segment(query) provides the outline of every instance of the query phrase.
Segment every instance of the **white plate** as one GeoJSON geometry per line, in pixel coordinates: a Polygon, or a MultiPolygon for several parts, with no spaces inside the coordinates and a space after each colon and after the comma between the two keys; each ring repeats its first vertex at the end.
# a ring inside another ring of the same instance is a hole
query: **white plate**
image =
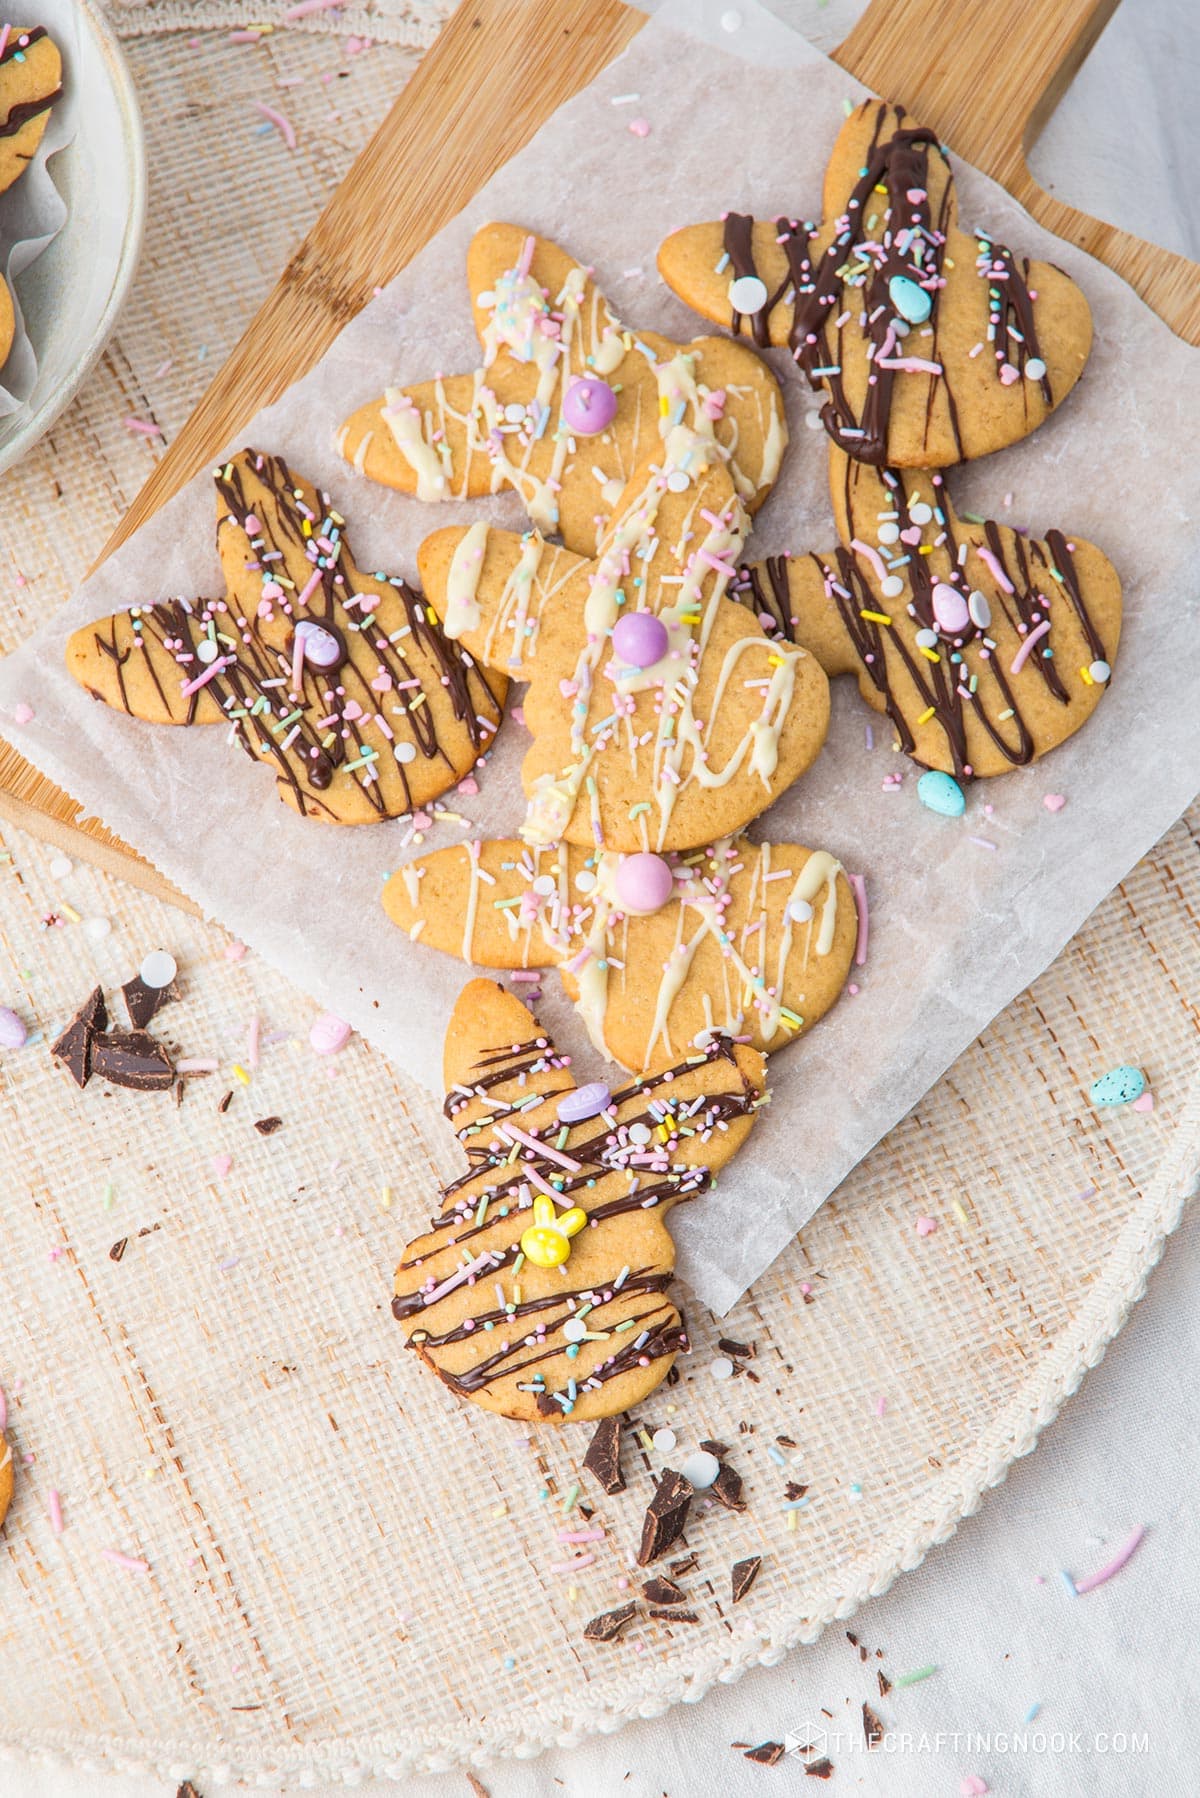
{"type": "MultiPolygon", "coordinates": [[[[37,362],[37,375],[26,405],[0,423],[0,472],[12,466],[39,439],[66,406],[95,363],[111,333],[135,269],[141,244],[146,202],[145,154],[140,113],[132,79],[115,35],[92,0],[73,0],[71,31],[64,34],[64,109],[71,114],[72,139],[50,159],[49,170],[68,211],[66,221],[56,237],[15,283],[37,362]]],[[[38,12],[52,32],[51,7],[38,12]]]]}

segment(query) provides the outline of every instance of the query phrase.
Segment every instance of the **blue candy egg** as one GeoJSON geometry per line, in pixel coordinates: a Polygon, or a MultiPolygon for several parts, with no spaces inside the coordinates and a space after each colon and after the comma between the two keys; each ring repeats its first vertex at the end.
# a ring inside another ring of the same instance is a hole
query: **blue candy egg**
{"type": "Polygon", "coordinates": [[[918,780],[917,791],[920,802],[933,812],[946,817],[960,817],[965,809],[965,796],[961,787],[953,777],[941,771],[928,770],[918,780]]]}
{"type": "Polygon", "coordinates": [[[891,305],[898,314],[909,323],[918,324],[925,322],[929,318],[932,308],[932,296],[928,291],[906,276],[897,275],[890,278],[888,288],[891,305]]]}
{"type": "Polygon", "coordinates": [[[1139,1068],[1129,1065],[1120,1065],[1096,1079],[1089,1088],[1089,1098],[1094,1106],[1103,1107],[1126,1105],[1139,1099],[1146,1089],[1145,1075],[1139,1068]]]}

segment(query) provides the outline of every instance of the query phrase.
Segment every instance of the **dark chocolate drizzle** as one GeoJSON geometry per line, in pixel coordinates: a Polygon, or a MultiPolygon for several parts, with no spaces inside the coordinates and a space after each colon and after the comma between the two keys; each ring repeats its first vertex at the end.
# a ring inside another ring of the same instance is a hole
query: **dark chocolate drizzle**
{"type": "MultiPolygon", "coordinates": [[[[235,610],[241,602],[168,600],[142,609],[133,622],[136,637],[153,639],[181,668],[181,685],[204,668],[196,650],[214,626],[223,655],[235,658],[199,690],[188,696],[183,724],[195,723],[201,693],[207,691],[235,726],[240,744],[251,757],[273,765],[279,786],[288,788],[299,814],[337,818],[337,809],[322,800],[341,764],[360,757],[369,740],[364,733],[379,706],[367,672],[346,658],[335,670],[303,664],[299,717],[281,725],[297,708],[290,696],[289,656],[262,637],[252,605],[241,628],[235,610]],[[332,678],[345,689],[332,744],[318,724],[331,711],[323,696],[332,678]],[[362,709],[357,719],[339,715],[352,700],[362,709]]],[[[303,618],[323,627],[343,646],[357,625],[349,623],[344,606],[360,591],[342,527],[332,525],[326,496],[316,496],[322,512],[311,513],[296,493],[300,484],[281,458],[247,450],[215,474],[216,487],[229,524],[242,532],[250,515],[263,527],[253,535],[252,557],[267,566],[282,558],[286,545],[310,555],[305,523],[337,548],[311,564],[321,578],[305,604],[303,618]],[[245,483],[246,474],[273,496],[278,519],[259,520],[245,483]]],[[[478,754],[488,739],[477,713],[489,709],[498,716],[500,703],[486,674],[431,621],[423,596],[399,579],[388,583],[401,600],[412,641],[431,658],[454,713],[478,754]]],[[[430,705],[404,712],[405,730],[426,762],[441,758],[452,777],[456,767],[439,740],[430,705]]],[[[393,692],[421,678],[404,646],[372,630],[371,651],[391,679],[393,692]]],[[[116,617],[94,627],[95,648],[113,663],[122,709],[132,713],[123,673],[139,642],[120,649],[116,617]]],[[[176,715],[181,699],[165,690],[152,655],[143,659],[165,712],[176,715]]],[[[378,817],[389,816],[380,781],[364,781],[360,788],[378,817]]],[[[406,765],[397,761],[407,810],[415,805],[406,765]]]]}
{"type": "MultiPolygon", "coordinates": [[[[896,369],[884,364],[904,354],[904,333],[896,334],[897,317],[888,284],[899,275],[930,292],[929,339],[922,339],[921,359],[937,362],[938,308],[953,189],[948,177],[934,218],[928,199],[930,152],[946,160],[935,133],[925,127],[898,127],[887,137],[881,135],[890,107],[878,104],[867,160],[826,249],[817,251],[818,223],[778,217],[774,226],[787,260],[787,274],[756,313],[731,315],[731,328],[737,335],[745,324],[757,345],[770,343],[770,318],[777,305],[795,296],[788,344],[814,389],[825,389],[827,397],[820,416],[832,439],[856,459],[879,466],[886,461],[896,369]],[[843,378],[844,327],[836,321],[845,309],[864,316],[873,373],[860,417],[854,413],[843,378]],[[863,227],[876,187],[889,224],[877,241],[863,227]],[[856,285],[850,282],[846,265],[856,264],[856,285]]],[[[980,234],[976,270],[989,285],[990,349],[997,371],[1006,364],[1023,373],[1027,361],[1041,357],[1027,277],[1028,262],[1019,265],[1008,250],[980,234]]],[[[753,216],[731,212],[724,220],[724,247],[735,277],[759,275],[753,252],[753,216]]],[[[962,443],[954,394],[946,373],[929,376],[928,423],[938,380],[943,382],[952,432],[961,458],[962,443]]],[[[1054,403],[1049,378],[1044,372],[1038,381],[1047,405],[1054,403]]]]}

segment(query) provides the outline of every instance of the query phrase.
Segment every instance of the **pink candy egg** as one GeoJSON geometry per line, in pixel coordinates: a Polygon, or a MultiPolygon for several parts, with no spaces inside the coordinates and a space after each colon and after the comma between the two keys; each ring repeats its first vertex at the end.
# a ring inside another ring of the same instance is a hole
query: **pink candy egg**
{"type": "Polygon", "coordinates": [[[310,1044],[315,1053],[324,1056],[336,1054],[345,1047],[352,1033],[352,1027],[333,1013],[324,1013],[316,1019],[309,1033],[310,1044]]]}
{"type": "Polygon", "coordinates": [[[661,619],[651,612],[632,612],[619,617],[613,629],[613,647],[619,661],[630,667],[642,669],[653,666],[666,655],[669,645],[669,634],[661,619]]]}
{"type": "Polygon", "coordinates": [[[674,883],[671,867],[664,858],[652,853],[640,852],[623,857],[616,873],[615,888],[617,899],[625,910],[636,915],[648,915],[660,909],[671,896],[674,883]]]}
{"type": "Polygon", "coordinates": [[[952,634],[959,633],[967,627],[969,620],[967,600],[953,587],[947,583],[938,582],[933,588],[932,605],[934,616],[941,629],[952,634]]]}

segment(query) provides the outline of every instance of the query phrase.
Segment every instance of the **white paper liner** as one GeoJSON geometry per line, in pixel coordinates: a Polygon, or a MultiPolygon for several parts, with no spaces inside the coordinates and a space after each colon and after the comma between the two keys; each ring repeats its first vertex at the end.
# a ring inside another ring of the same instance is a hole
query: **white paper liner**
{"type": "Polygon", "coordinates": [[[67,219],[67,209],[49,170],[50,159],[74,140],[79,106],[84,102],[73,74],[78,62],[78,14],[71,0],[32,0],[32,4],[5,4],[2,19],[11,23],[14,35],[34,25],[42,24],[61,50],[63,62],[63,98],[55,104],[37,152],[19,179],[0,195],[0,265],[13,298],[15,319],[13,345],[0,373],[0,418],[8,420],[25,416],[38,374],[38,356],[25,321],[18,280],[57,236],[67,219]]]}
{"type": "MultiPolygon", "coordinates": [[[[716,1311],[726,1310],[848,1172],[1002,1008],[1051,961],[1093,908],[1200,790],[1200,732],[1196,730],[1195,555],[1200,466],[1193,450],[1197,360],[1116,276],[1038,228],[995,183],[957,162],[963,224],[983,223],[1020,253],[1049,256],[1083,283],[1095,314],[1096,346],[1080,388],[1031,440],[950,477],[959,508],[1093,538],[1111,555],[1125,582],[1125,629],[1113,688],[1085,730],[1037,767],[972,787],[963,821],[938,819],[918,805],[914,772],[849,681],[837,682],[831,736],[815,768],[750,833],[830,849],[866,880],[872,903],[870,964],[854,973],[862,989],[771,1065],[774,1102],[712,1196],[687,1208],[674,1223],[684,1276],[716,1311]],[[1048,791],[1068,796],[1057,815],[1042,806],[1048,791]],[[905,775],[899,791],[881,790],[891,772],[905,775]]],[[[705,329],[656,280],[654,250],[669,229],[732,208],[816,216],[824,165],[848,101],[864,91],[798,37],[743,0],[738,34],[722,32],[720,5],[669,7],[585,93],[569,103],[339,339],[318,367],[238,439],[282,454],[335,496],[360,564],[413,575],[417,545],[430,529],[487,514],[514,527],[524,520],[513,499],[432,508],[362,481],[332,447],[339,421],[386,385],[476,364],[463,261],[472,230],[491,217],[529,224],[596,266],[604,287],[628,322],[686,338],[705,329]],[[651,122],[648,138],[628,132],[634,112],[651,122]]],[[[274,799],[271,781],[217,730],[181,732],[142,725],[91,701],[62,671],[62,644],[75,626],[131,602],[219,590],[211,482],[200,476],[112,558],[47,627],[0,668],[0,722],[18,748],[219,918],[431,1088],[439,1088],[442,1029],[467,970],[395,931],[379,908],[381,881],[403,858],[404,822],[341,832],[298,817],[274,799]],[[19,703],[36,713],[25,727],[12,721],[19,703]]],[[[824,434],[805,426],[814,399],[777,352],[793,434],[782,477],[750,540],[750,554],[832,545],[824,434]]],[[[448,795],[442,803],[479,821],[470,830],[438,825],[422,847],[514,831],[524,811],[517,775],[526,735],[508,718],[475,800],[448,795]]],[[[550,974],[542,1017],[585,1070],[603,1071],[550,974]]],[[[1136,1019],[1116,1059],[1138,1060],[1136,1019]]]]}

